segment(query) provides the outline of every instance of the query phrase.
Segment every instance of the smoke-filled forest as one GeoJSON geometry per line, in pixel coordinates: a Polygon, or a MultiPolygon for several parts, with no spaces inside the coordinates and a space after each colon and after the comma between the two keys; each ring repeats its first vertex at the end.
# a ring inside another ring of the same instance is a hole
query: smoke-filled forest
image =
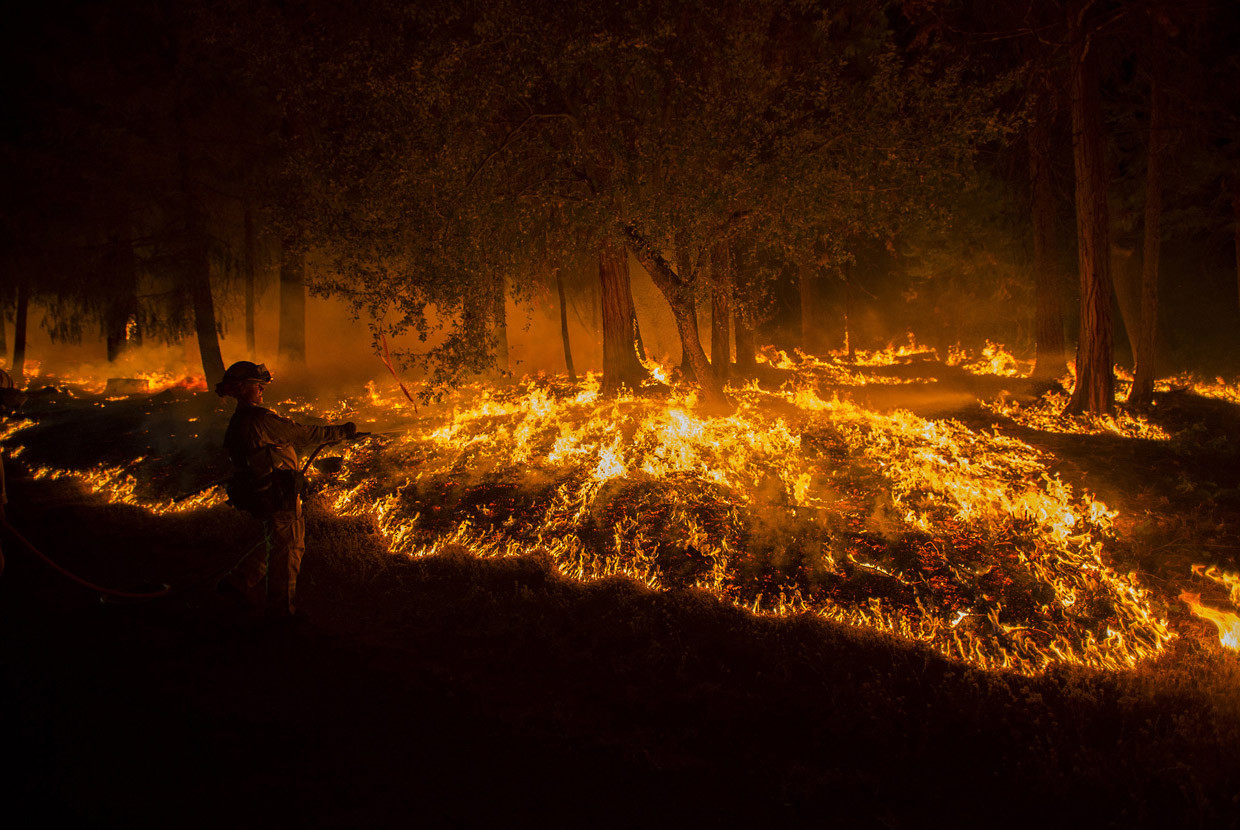
{"type": "Polygon", "coordinates": [[[4,27],[0,213],[0,700],[6,812],[21,826],[668,826],[1237,826],[1240,817],[1240,131],[1240,9],[1225,0],[717,0],[529,3],[426,0],[118,0],[46,3],[4,27]]]}

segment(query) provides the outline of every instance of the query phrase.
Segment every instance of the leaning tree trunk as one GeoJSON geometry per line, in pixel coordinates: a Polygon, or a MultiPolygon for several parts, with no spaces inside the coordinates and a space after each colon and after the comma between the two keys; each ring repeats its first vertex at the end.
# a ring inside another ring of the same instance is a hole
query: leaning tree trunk
{"type": "Polygon", "coordinates": [[[718,379],[712,372],[699,338],[692,280],[684,282],[659,251],[655,249],[632,227],[626,229],[629,238],[633,240],[637,260],[644,266],[670,306],[681,342],[685,360],[692,369],[703,393],[705,402],[710,406],[722,408],[731,406],[718,379]]]}
{"type": "Polygon", "coordinates": [[[494,335],[496,350],[496,369],[502,374],[507,375],[510,371],[509,346],[508,339],[506,313],[506,281],[502,275],[497,275],[494,281],[492,300],[492,315],[494,335]]]}
{"type": "Polygon", "coordinates": [[[24,380],[24,367],[26,351],[29,292],[27,285],[23,282],[18,285],[15,316],[15,328],[12,373],[15,384],[21,386],[24,380]]]}
{"type": "Polygon", "coordinates": [[[633,323],[635,319],[627,254],[625,247],[610,241],[599,247],[599,269],[603,326],[603,390],[607,393],[614,393],[625,387],[635,389],[647,378],[647,371],[637,357],[633,323]]]}
{"type": "Polygon", "coordinates": [[[567,372],[570,382],[575,382],[576,378],[571,349],[566,302],[566,294],[561,271],[557,268],[555,272],[556,282],[559,304],[559,311],[562,342],[567,372]]]}
{"type": "Polygon", "coordinates": [[[281,367],[304,366],[306,360],[305,313],[306,300],[304,278],[304,256],[296,247],[293,239],[287,236],[281,240],[280,255],[280,316],[278,336],[278,359],[281,367]]]}
{"type": "Polygon", "coordinates": [[[711,363],[715,375],[720,383],[726,383],[731,365],[731,311],[732,278],[727,248],[725,242],[716,245],[712,253],[712,265],[713,271],[712,292],[711,363]]]}
{"type": "Polygon", "coordinates": [[[1110,413],[1114,406],[1111,303],[1112,288],[1109,267],[1108,216],[1102,118],[1097,56],[1083,28],[1084,10],[1069,8],[1069,38],[1072,45],[1071,88],[1076,211],[1080,278],[1080,327],[1076,358],[1076,385],[1067,409],[1071,413],[1110,413]]]}
{"type": "Polygon", "coordinates": [[[1066,369],[1066,357],[1058,275],[1054,263],[1054,233],[1055,211],[1051,165],[1050,109],[1047,99],[1049,92],[1039,94],[1038,103],[1029,133],[1029,157],[1032,199],[1033,246],[1035,281],[1035,361],[1033,377],[1039,380],[1054,380],[1062,376],[1066,369]]]}
{"type": "Polygon", "coordinates": [[[253,220],[253,210],[248,200],[244,206],[244,237],[243,264],[245,332],[247,354],[252,361],[256,356],[256,333],[255,316],[257,257],[256,252],[257,244],[253,220]]]}
{"type": "Polygon", "coordinates": [[[1150,130],[1147,156],[1147,187],[1144,222],[1144,235],[1140,327],[1134,382],[1128,400],[1131,405],[1146,406],[1152,403],[1155,374],[1158,304],[1158,284],[1161,237],[1162,188],[1163,166],[1167,141],[1163,95],[1157,76],[1153,74],[1151,82],[1150,130]]]}
{"type": "Polygon", "coordinates": [[[756,370],[756,355],[755,330],[749,316],[749,312],[737,304],[734,308],[734,322],[736,358],[736,368],[739,374],[750,374],[756,370]]]}

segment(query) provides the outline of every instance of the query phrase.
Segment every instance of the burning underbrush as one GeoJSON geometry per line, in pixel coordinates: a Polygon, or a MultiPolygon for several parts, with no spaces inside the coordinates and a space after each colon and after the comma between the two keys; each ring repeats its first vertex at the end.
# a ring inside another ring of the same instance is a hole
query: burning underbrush
{"type": "MultiPolygon", "coordinates": [[[[532,554],[548,558],[564,575],[584,580],[624,574],[657,589],[695,587],[762,614],[809,613],[919,641],[952,658],[1033,675],[1059,663],[1120,670],[1161,652],[1173,635],[1164,618],[1167,606],[1114,564],[1117,512],[1056,476],[1048,453],[993,429],[970,428],[960,421],[868,408],[836,394],[849,377],[928,358],[915,353],[886,362],[870,358],[841,368],[842,361],[772,354],[756,380],[731,388],[737,409],[729,415],[704,415],[691,394],[666,388],[615,398],[601,396],[597,377],[575,385],[561,378],[539,378],[500,388],[478,385],[460,390],[447,402],[421,409],[372,385],[356,399],[284,401],[282,409],[302,416],[356,420],[374,434],[344,447],[328,448],[311,470],[314,487],[335,514],[373,520],[394,556],[419,557],[462,546],[481,558],[532,554]]],[[[111,409],[163,436],[174,421],[182,427],[180,440],[148,439],[145,455],[79,467],[49,458],[46,447],[26,460],[37,475],[73,475],[111,499],[161,512],[212,507],[223,499],[217,488],[178,502],[173,499],[228,472],[218,448],[227,411],[205,413],[187,392],[174,391],[105,404],[99,418],[111,409]]],[[[992,414],[1016,419],[1054,400],[1018,409],[1012,403],[992,404],[992,414]]],[[[1158,438],[1147,429],[1120,425],[1128,437],[1158,438]]],[[[47,404],[39,429],[56,423],[54,401],[47,404]]],[[[27,444],[25,433],[12,425],[9,445],[27,444]]],[[[1008,364],[995,353],[982,362],[1008,364]]]]}

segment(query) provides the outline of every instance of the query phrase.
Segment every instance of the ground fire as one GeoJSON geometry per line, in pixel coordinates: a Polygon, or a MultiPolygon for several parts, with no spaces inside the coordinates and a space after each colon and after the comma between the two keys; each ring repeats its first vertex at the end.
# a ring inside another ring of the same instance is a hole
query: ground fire
{"type": "MultiPolygon", "coordinates": [[[[923,418],[904,410],[880,411],[842,398],[837,390],[891,382],[927,384],[924,377],[891,378],[873,372],[928,353],[914,346],[826,359],[772,352],[762,362],[782,379],[778,386],[753,381],[730,389],[739,407],[725,418],[699,415],[693,392],[665,387],[649,395],[602,396],[596,375],[577,383],[549,376],[500,387],[476,384],[459,389],[448,402],[418,410],[392,383],[343,400],[286,399],[285,410],[331,420],[354,419],[373,428],[370,439],[320,455],[332,474],[316,473],[322,496],[337,514],[375,520],[393,556],[420,557],[457,544],[481,557],[545,555],[568,577],[590,580],[623,573],[657,589],[699,587],[759,614],[809,613],[927,643],[945,655],[981,666],[1035,673],[1060,663],[1121,670],[1160,653],[1174,635],[1165,618],[1167,603],[1136,575],[1118,571],[1108,550],[1116,543],[1116,511],[1052,473],[1053,459],[998,427],[976,428],[949,418],[923,418]]],[[[35,477],[72,476],[106,499],[160,513],[222,507],[222,488],[209,487],[186,498],[160,490],[158,457],[138,456],[124,464],[76,471],[37,466],[35,477]]],[[[1057,415],[1054,396],[1029,407],[997,400],[988,410],[1021,427],[1072,433],[1108,432],[1142,440],[1168,441],[1168,433],[1141,416],[1066,419],[1057,415]]],[[[1013,376],[1018,361],[992,343],[974,360],[958,349],[951,360],[979,375],[1013,376]]],[[[1224,645],[1235,649],[1236,614],[1214,610],[1184,594],[1193,612],[1219,626],[1224,645]]],[[[64,385],[111,401],[97,381],[65,377],[64,385]]],[[[24,421],[9,424],[6,437],[20,458],[24,421]]],[[[1233,589],[1235,577],[1199,566],[1194,572],[1233,589]]],[[[1233,388],[1217,382],[1197,386],[1199,394],[1235,395],[1233,388]]],[[[165,390],[200,389],[202,380],[168,381],[165,390]]]]}

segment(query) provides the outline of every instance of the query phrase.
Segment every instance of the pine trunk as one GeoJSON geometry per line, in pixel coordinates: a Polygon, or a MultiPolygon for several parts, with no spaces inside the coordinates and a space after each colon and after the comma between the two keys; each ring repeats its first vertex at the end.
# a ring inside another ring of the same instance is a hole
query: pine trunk
{"type": "MultiPolygon", "coordinates": [[[[1140,325],[1141,283],[1142,260],[1135,250],[1122,248],[1113,244],[1111,248],[1110,270],[1115,297],[1120,314],[1120,320],[1134,363],[1136,358],[1140,325]]],[[[1118,341],[1118,331],[1114,335],[1118,341]]]]}
{"type": "Polygon", "coordinates": [[[243,266],[245,333],[247,354],[252,361],[256,356],[256,335],[255,314],[257,258],[252,206],[247,202],[244,207],[244,235],[243,266]]]}
{"type": "Polygon", "coordinates": [[[1146,406],[1152,403],[1155,374],[1157,332],[1159,264],[1161,240],[1162,183],[1166,144],[1165,105],[1156,74],[1151,81],[1151,103],[1147,168],[1147,190],[1144,221],[1144,237],[1141,291],[1141,318],[1134,382],[1128,401],[1131,405],[1146,406]]]}
{"type": "Polygon", "coordinates": [[[501,374],[506,375],[510,373],[509,347],[507,332],[506,309],[506,282],[503,276],[497,276],[494,283],[492,299],[492,313],[494,337],[496,352],[496,368],[501,374]]]}
{"type": "Polygon", "coordinates": [[[7,337],[6,320],[7,310],[4,306],[8,303],[0,301],[0,358],[7,357],[8,353],[7,344],[7,337]]]}
{"type": "Polygon", "coordinates": [[[286,237],[281,241],[280,258],[280,318],[278,336],[278,360],[281,368],[303,367],[306,360],[305,313],[304,255],[296,248],[293,239],[286,237]]]}
{"type": "Polygon", "coordinates": [[[224,375],[224,365],[220,349],[210,281],[210,264],[205,221],[190,189],[188,176],[183,175],[182,183],[185,215],[186,245],[186,270],[185,275],[194,315],[194,322],[201,362],[208,385],[224,375]]]}
{"type": "Polygon", "coordinates": [[[1054,263],[1054,237],[1055,211],[1051,164],[1050,109],[1044,92],[1040,96],[1029,134],[1029,155],[1032,201],[1033,246],[1035,282],[1035,363],[1033,377],[1040,380],[1055,380],[1066,372],[1066,357],[1058,275],[1054,263]]]}
{"type": "Polygon", "coordinates": [[[731,365],[731,303],[732,283],[727,246],[721,242],[712,253],[712,265],[713,271],[712,294],[711,364],[715,375],[720,383],[726,383],[731,365]]]}
{"type": "Polygon", "coordinates": [[[109,232],[105,267],[111,284],[111,293],[103,315],[103,325],[108,362],[114,362],[130,345],[130,326],[136,319],[138,309],[137,290],[137,262],[131,239],[131,231],[123,207],[117,209],[115,223],[109,232]]]}
{"type": "Polygon", "coordinates": [[[1232,197],[1232,202],[1234,222],[1233,233],[1234,240],[1235,262],[1237,273],[1238,296],[1240,296],[1240,185],[1237,185],[1232,197]]]}
{"type": "Polygon", "coordinates": [[[13,378],[16,385],[21,386],[25,379],[24,369],[26,350],[29,292],[25,282],[18,285],[14,328],[15,328],[12,371],[13,378]]]}
{"type": "Polygon", "coordinates": [[[802,349],[807,353],[814,353],[817,348],[818,334],[819,330],[815,310],[813,267],[801,263],[798,267],[798,281],[800,305],[802,344],[802,349]]]}
{"type": "Polygon", "coordinates": [[[1080,327],[1076,358],[1076,384],[1067,412],[1111,413],[1114,407],[1114,389],[1111,306],[1112,288],[1109,261],[1107,190],[1100,89],[1096,51],[1083,30],[1082,20],[1083,12],[1069,9],[1069,38],[1072,45],[1071,87],[1076,211],[1080,281],[1080,327]]]}
{"type": "Polygon", "coordinates": [[[563,349],[567,372],[570,381],[575,382],[576,378],[571,349],[566,302],[566,294],[561,272],[558,268],[555,273],[559,307],[561,333],[563,349]]]}
{"type": "Polygon", "coordinates": [[[178,159],[184,228],[184,270],[185,287],[190,298],[202,366],[208,387],[224,375],[224,367],[219,342],[211,289],[209,247],[206,223],[193,182],[190,153],[189,131],[184,119],[181,102],[178,100],[175,114],[178,144],[178,159]]]}
{"type": "Polygon", "coordinates": [[[623,388],[636,389],[647,377],[647,372],[638,359],[634,333],[634,313],[627,253],[623,246],[609,242],[601,246],[599,252],[599,269],[603,326],[603,391],[614,394],[623,388]]]}

